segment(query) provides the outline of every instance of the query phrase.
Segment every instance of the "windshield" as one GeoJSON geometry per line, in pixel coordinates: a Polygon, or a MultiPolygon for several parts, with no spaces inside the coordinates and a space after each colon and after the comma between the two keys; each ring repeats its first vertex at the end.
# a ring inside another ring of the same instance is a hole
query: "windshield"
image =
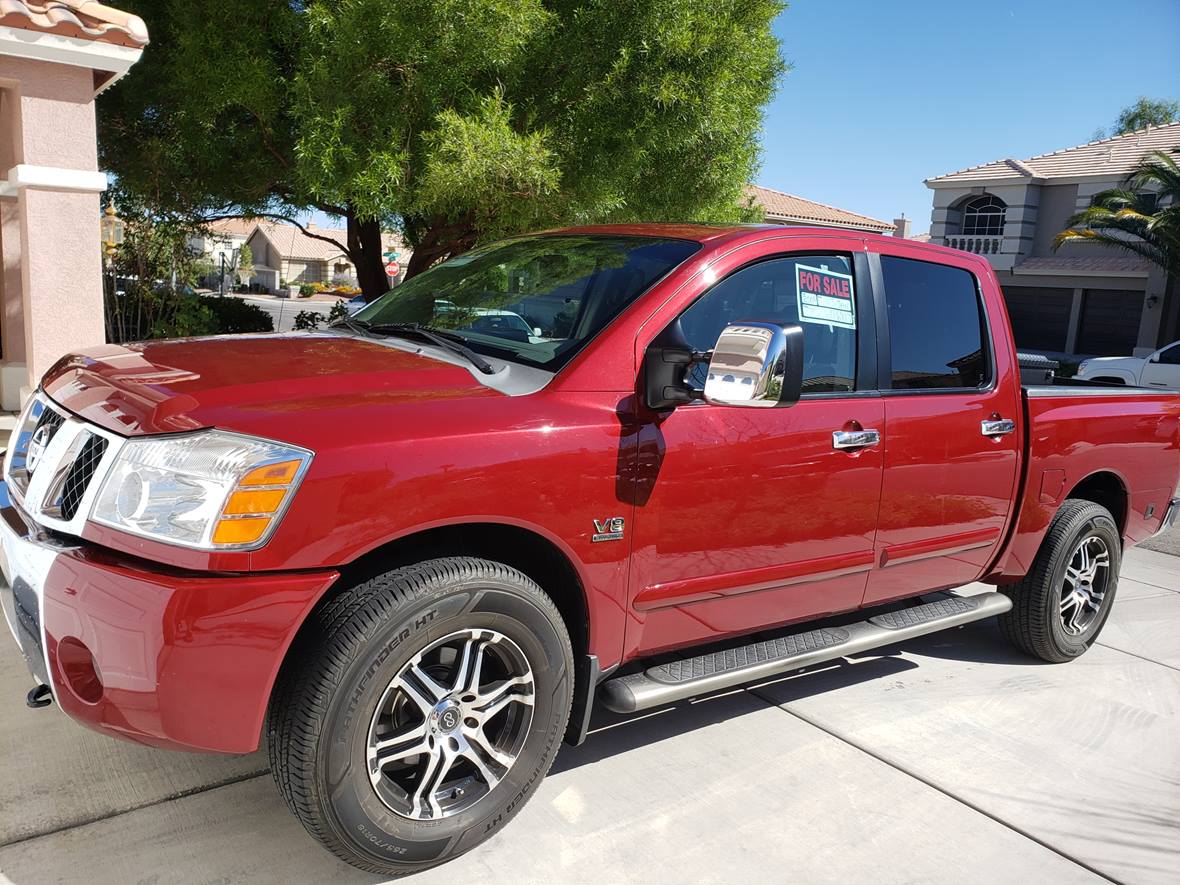
{"type": "Polygon", "coordinates": [[[437,266],[398,286],[356,314],[355,318],[374,328],[389,324],[414,324],[460,334],[467,345],[478,352],[556,371],[639,295],[700,248],[692,241],[627,236],[551,235],[514,239],[469,252],[437,266]]]}

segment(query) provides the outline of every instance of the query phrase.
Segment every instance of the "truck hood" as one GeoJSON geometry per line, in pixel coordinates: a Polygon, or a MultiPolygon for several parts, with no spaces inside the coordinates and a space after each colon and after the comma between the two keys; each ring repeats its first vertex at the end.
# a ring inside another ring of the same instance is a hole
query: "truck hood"
{"type": "Polygon", "coordinates": [[[1095,357],[1084,359],[1080,365],[1081,371],[1087,374],[1092,374],[1094,370],[1103,369],[1122,369],[1130,372],[1137,373],[1145,363],[1145,358],[1129,356],[1119,356],[1117,357],[1095,357]]]}
{"type": "Polygon", "coordinates": [[[49,370],[42,383],[47,394],[68,410],[117,434],[128,435],[191,431],[211,427],[242,429],[264,425],[268,416],[313,421],[325,413],[358,404],[389,406],[401,402],[503,396],[480,382],[465,367],[388,344],[339,332],[228,336],[101,346],[65,356],[49,370]]]}

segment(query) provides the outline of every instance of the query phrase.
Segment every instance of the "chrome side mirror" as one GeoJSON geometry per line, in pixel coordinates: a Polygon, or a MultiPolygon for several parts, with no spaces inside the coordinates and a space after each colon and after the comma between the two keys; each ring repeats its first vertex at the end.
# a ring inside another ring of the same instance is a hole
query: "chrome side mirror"
{"type": "Polygon", "coordinates": [[[708,403],[730,406],[767,407],[789,406],[798,401],[802,387],[804,337],[802,327],[796,324],[785,325],[763,322],[745,322],[725,326],[711,354],[703,396],[708,403]]]}

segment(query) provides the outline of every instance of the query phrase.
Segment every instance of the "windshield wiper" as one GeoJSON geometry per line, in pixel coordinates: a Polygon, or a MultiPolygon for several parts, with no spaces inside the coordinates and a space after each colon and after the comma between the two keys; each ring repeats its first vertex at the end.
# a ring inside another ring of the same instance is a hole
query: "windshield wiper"
{"type": "Polygon", "coordinates": [[[352,320],[358,329],[371,334],[414,336],[422,338],[446,350],[464,357],[484,374],[494,374],[496,369],[479,354],[464,344],[462,336],[429,328],[416,323],[402,323],[370,324],[363,321],[352,320]]]}
{"type": "Polygon", "coordinates": [[[357,319],[351,316],[345,316],[329,324],[327,328],[336,328],[343,327],[364,334],[369,333],[370,324],[366,321],[357,319]]]}

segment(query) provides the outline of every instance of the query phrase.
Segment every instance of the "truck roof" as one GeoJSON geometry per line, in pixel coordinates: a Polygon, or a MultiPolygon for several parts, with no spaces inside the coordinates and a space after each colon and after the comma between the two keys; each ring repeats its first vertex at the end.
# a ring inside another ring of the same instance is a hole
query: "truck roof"
{"type": "MultiPolygon", "coordinates": [[[[768,231],[801,236],[818,236],[845,235],[864,239],[871,242],[898,242],[898,237],[842,228],[800,225],[762,224],[721,224],[678,222],[654,223],[602,224],[549,229],[540,233],[549,234],[605,234],[669,238],[689,240],[705,244],[715,244],[721,241],[755,239],[768,231]]],[[[961,251],[923,241],[903,240],[908,246],[937,253],[951,253],[963,257],[961,251]]]]}

